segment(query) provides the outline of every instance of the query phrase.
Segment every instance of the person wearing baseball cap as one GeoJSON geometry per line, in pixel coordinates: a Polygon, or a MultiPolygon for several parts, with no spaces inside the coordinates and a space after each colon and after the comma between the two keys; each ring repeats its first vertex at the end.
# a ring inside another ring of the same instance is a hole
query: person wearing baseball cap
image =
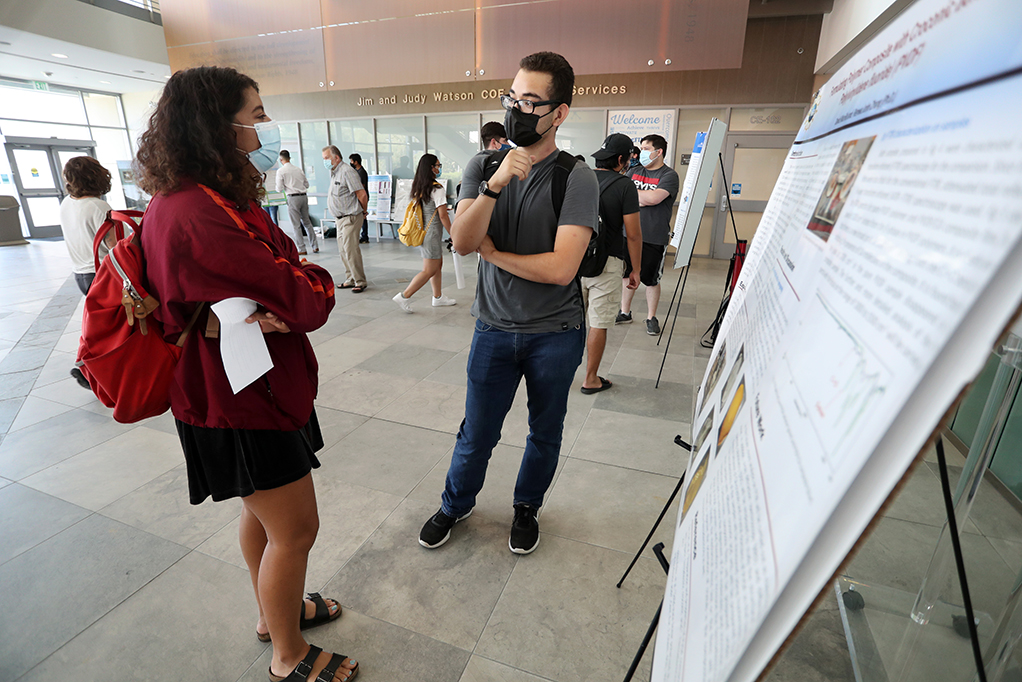
{"type": "MultiPolygon", "coordinates": [[[[595,159],[596,173],[599,184],[601,229],[606,231],[607,263],[599,276],[581,278],[582,295],[588,318],[586,376],[581,388],[582,393],[591,394],[609,389],[613,383],[597,374],[605,349],[608,329],[613,326],[621,304],[621,281],[624,274],[626,261],[639,262],[642,240],[637,189],[627,176],[621,174],[629,168],[632,140],[624,134],[616,133],[607,137],[600,149],[590,155],[595,159]]],[[[638,286],[638,272],[633,270],[629,277],[628,285],[632,290],[638,286]]]]}

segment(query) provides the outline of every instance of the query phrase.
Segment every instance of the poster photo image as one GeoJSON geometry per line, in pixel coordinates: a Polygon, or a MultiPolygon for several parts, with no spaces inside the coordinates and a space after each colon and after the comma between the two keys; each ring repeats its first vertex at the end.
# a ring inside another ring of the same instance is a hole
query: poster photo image
{"type": "Polygon", "coordinates": [[[711,448],[707,447],[690,478],[683,502],[682,513],[679,521],[679,525],[683,521],[696,497],[704,480],[709,462],[711,448]]]}
{"type": "Polygon", "coordinates": [[[720,404],[720,411],[723,412],[727,400],[730,396],[731,392],[741,373],[744,362],[744,343],[738,353],[730,371],[721,393],[720,404]]]}
{"type": "Polygon", "coordinates": [[[807,228],[810,232],[824,241],[828,241],[831,233],[858,175],[860,169],[876,136],[871,136],[847,142],[843,145],[833,168],[828,178],[822,195],[807,228]]]}
{"type": "Polygon", "coordinates": [[[722,341],[717,355],[714,360],[706,381],[702,402],[700,406],[700,411],[705,407],[708,397],[714,390],[719,379],[723,372],[724,366],[726,362],[726,341],[722,341]]]}
{"type": "Polygon", "coordinates": [[[745,400],[745,387],[744,376],[742,376],[734,395],[731,400],[729,408],[722,418],[721,425],[718,433],[717,450],[719,452],[722,445],[726,440],[734,424],[738,413],[744,404],[745,400]]]}
{"type": "Polygon", "coordinates": [[[714,411],[712,408],[704,420],[699,430],[693,445],[693,451],[697,453],[701,450],[702,446],[710,432],[713,430],[713,423],[714,411]]]}

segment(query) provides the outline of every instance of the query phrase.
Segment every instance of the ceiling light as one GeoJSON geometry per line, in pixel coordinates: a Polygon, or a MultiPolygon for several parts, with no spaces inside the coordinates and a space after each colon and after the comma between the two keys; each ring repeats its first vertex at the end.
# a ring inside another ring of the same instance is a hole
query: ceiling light
{"type": "Polygon", "coordinates": [[[100,80],[99,83],[104,84],[112,84],[108,81],[104,80],[100,80]]]}
{"type": "Polygon", "coordinates": [[[144,70],[137,69],[133,69],[132,72],[142,74],[146,73],[145,72],[144,70]]]}
{"type": "Polygon", "coordinates": [[[51,56],[62,59],[69,59],[68,55],[60,53],[51,53],[51,56]]]}
{"type": "Polygon", "coordinates": [[[11,43],[7,41],[0,41],[0,46],[11,46],[11,43]]]}

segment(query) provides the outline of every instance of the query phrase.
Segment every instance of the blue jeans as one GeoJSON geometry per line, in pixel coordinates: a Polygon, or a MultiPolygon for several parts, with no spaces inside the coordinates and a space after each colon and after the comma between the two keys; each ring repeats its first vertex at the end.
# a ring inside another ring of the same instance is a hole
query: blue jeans
{"type": "Polygon", "coordinates": [[[450,516],[459,517],[471,511],[484,484],[486,469],[493,449],[499,441],[502,427],[522,377],[526,379],[530,430],[514,493],[514,501],[540,507],[553,478],[558,461],[568,394],[585,347],[585,329],[583,325],[560,332],[529,334],[501,331],[477,320],[467,367],[468,379],[465,416],[459,431],[442,498],[442,510],[450,516]]]}

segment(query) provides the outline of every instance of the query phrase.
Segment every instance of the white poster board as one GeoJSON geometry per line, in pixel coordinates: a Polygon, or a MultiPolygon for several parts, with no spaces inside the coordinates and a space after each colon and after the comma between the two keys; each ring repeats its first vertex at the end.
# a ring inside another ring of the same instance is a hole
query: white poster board
{"type": "Polygon", "coordinates": [[[394,207],[393,213],[395,220],[402,221],[410,199],[413,180],[409,179],[398,179],[395,186],[394,207]]]}
{"type": "Polygon", "coordinates": [[[392,181],[390,174],[368,175],[368,213],[367,220],[373,221],[380,220],[391,220],[392,181]]]}
{"type": "Polygon", "coordinates": [[[641,138],[651,134],[660,134],[667,142],[668,158],[664,159],[667,165],[673,166],[673,159],[677,126],[676,121],[676,112],[673,108],[663,110],[632,110],[612,111],[608,112],[608,134],[620,133],[629,136],[635,146],[639,146],[641,138]]]}
{"type": "Polygon", "coordinates": [[[992,346],[1022,302],[1022,132],[1014,115],[1022,106],[1022,4],[1016,0],[919,0],[874,37],[825,85],[787,157],[750,248],[695,403],[694,443],[678,518],[652,676],[654,682],[751,682],[757,678],[847,555],[965,386],[978,374],[992,346]]]}
{"type": "Polygon", "coordinates": [[[681,197],[670,244],[676,249],[674,268],[678,269],[689,265],[712,181],[717,164],[718,155],[722,149],[727,128],[726,124],[716,118],[712,118],[707,132],[702,132],[697,134],[685,179],[681,191],[681,197]]]}

